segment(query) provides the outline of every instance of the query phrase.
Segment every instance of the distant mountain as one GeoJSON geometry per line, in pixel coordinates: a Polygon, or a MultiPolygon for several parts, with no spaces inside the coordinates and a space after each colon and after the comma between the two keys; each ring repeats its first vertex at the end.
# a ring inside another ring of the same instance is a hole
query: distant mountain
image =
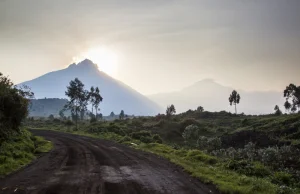
{"type": "Polygon", "coordinates": [[[161,107],[133,89],[121,82],[113,78],[101,71],[99,71],[97,65],[87,59],[77,64],[71,64],[68,68],[53,72],[48,73],[35,79],[19,84],[20,85],[26,85],[30,87],[35,94],[35,98],[39,99],[42,98],[66,98],[65,93],[67,87],[70,81],[78,78],[85,84],[85,88],[89,90],[91,86],[99,87],[101,95],[104,99],[100,105],[101,113],[107,115],[113,111],[117,114],[122,110],[124,110],[125,114],[144,115],[154,115],[161,112],[161,107]]]}
{"type": "MultiPolygon", "coordinates": [[[[233,90],[233,88],[224,86],[215,82],[214,80],[209,79],[205,79],[194,84],[179,91],[167,93],[163,93],[151,95],[147,96],[162,107],[167,107],[167,105],[174,104],[177,112],[183,112],[189,109],[195,109],[199,106],[203,106],[205,110],[212,111],[219,111],[224,110],[234,112],[234,107],[230,107],[228,99],[230,94],[233,90]]],[[[284,101],[283,94],[279,92],[272,91],[268,92],[259,91],[255,92],[249,92],[241,90],[237,90],[241,96],[241,101],[238,107],[238,112],[243,112],[246,114],[264,114],[273,113],[274,105],[279,105],[283,111],[283,105],[284,101]]]]}

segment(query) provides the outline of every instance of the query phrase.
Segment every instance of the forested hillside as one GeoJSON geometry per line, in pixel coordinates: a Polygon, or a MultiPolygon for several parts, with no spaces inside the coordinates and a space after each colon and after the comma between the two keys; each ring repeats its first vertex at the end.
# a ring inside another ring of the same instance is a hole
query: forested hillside
{"type": "MultiPolygon", "coordinates": [[[[64,107],[67,103],[68,101],[67,99],[51,98],[46,98],[42,99],[33,99],[31,100],[31,104],[29,110],[29,115],[32,117],[47,117],[50,115],[52,115],[56,117],[59,117],[59,113],[64,107]]],[[[63,114],[65,114],[65,116],[70,116],[67,111],[63,114]]]]}

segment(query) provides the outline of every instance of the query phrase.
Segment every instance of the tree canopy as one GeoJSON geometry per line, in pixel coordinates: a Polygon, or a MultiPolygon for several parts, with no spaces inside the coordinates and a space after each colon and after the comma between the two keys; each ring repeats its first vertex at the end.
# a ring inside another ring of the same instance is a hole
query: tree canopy
{"type": "Polygon", "coordinates": [[[166,110],[166,115],[169,117],[177,112],[176,111],[174,104],[173,106],[173,104],[169,106],[168,106],[166,110]]]}
{"type": "Polygon", "coordinates": [[[11,133],[15,132],[19,132],[19,127],[21,124],[22,120],[26,118],[28,114],[28,107],[30,103],[30,100],[34,95],[27,86],[20,88],[15,87],[11,80],[7,77],[0,73],[0,139],[4,139],[8,138],[11,133]]]}
{"type": "Polygon", "coordinates": [[[286,103],[285,101],[284,105],[286,109],[286,110],[294,112],[298,110],[300,110],[300,86],[296,86],[295,84],[289,84],[291,85],[287,86],[283,93],[284,93],[284,97],[286,98],[286,103]]]}
{"type": "Polygon", "coordinates": [[[237,114],[237,110],[236,105],[239,104],[241,98],[240,97],[240,96],[236,90],[233,90],[232,93],[231,93],[229,98],[230,106],[234,105],[235,107],[235,114],[237,114]]]}

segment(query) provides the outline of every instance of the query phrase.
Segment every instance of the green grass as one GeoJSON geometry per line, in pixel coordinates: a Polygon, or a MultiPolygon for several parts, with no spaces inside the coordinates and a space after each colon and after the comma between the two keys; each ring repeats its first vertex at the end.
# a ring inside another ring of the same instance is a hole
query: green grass
{"type": "Polygon", "coordinates": [[[176,150],[166,145],[153,143],[151,144],[141,144],[138,148],[143,150],[149,152],[156,154],[168,159],[172,162],[184,168],[184,170],[191,174],[194,177],[199,178],[202,182],[207,183],[211,183],[215,185],[222,193],[228,193],[233,194],[237,193],[242,194],[250,194],[255,193],[260,194],[275,194],[281,190],[277,185],[271,183],[268,179],[249,177],[242,175],[232,171],[227,170],[223,167],[222,163],[218,162],[218,159],[208,155],[198,150],[176,150]]]}
{"type": "Polygon", "coordinates": [[[38,154],[47,152],[52,149],[52,143],[46,140],[41,137],[34,136],[29,132],[25,130],[21,130],[20,134],[15,135],[9,140],[3,142],[0,147],[0,177],[3,177],[25,166],[34,160],[38,154]]]}

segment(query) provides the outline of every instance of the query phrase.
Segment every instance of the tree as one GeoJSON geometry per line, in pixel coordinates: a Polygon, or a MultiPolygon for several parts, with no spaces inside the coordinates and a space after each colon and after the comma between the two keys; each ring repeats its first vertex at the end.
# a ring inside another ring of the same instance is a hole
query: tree
{"type": "Polygon", "coordinates": [[[240,99],[241,99],[239,94],[238,94],[236,90],[232,90],[234,91],[231,93],[229,98],[230,106],[234,105],[235,107],[235,114],[237,114],[237,109],[236,107],[238,103],[239,105],[240,99]]]}
{"type": "Polygon", "coordinates": [[[52,114],[50,114],[48,118],[50,119],[48,120],[53,120],[54,119],[54,115],[52,114]]]}
{"type": "Polygon", "coordinates": [[[98,108],[103,99],[101,95],[100,96],[100,91],[98,87],[96,87],[94,95],[94,105],[96,110],[96,114],[97,116],[97,111],[101,109],[98,108]]]}
{"type": "Polygon", "coordinates": [[[125,115],[123,110],[122,109],[119,115],[119,119],[122,119],[120,120],[124,119],[125,115]]]}
{"type": "Polygon", "coordinates": [[[98,119],[102,120],[103,116],[101,113],[96,115],[96,119],[98,119]]]}
{"type": "Polygon", "coordinates": [[[87,110],[87,104],[89,96],[87,91],[84,88],[84,84],[77,78],[74,79],[76,80],[72,80],[67,88],[67,91],[64,93],[70,98],[68,102],[65,106],[65,108],[71,110],[73,117],[75,117],[76,124],[76,128],[78,131],[78,113],[80,113],[87,110]]]}
{"type": "Polygon", "coordinates": [[[174,105],[172,103],[172,105],[167,107],[166,112],[167,117],[169,117],[177,112],[176,111],[176,110],[174,105]]]}
{"type": "Polygon", "coordinates": [[[278,105],[276,105],[274,109],[275,113],[275,115],[282,115],[282,111],[280,109],[278,105]]]}
{"type": "Polygon", "coordinates": [[[93,111],[95,100],[95,90],[93,86],[92,86],[90,90],[89,95],[90,102],[92,106],[92,113],[93,115],[93,111]]]}
{"type": "Polygon", "coordinates": [[[65,110],[60,110],[59,113],[60,118],[63,119],[65,118],[64,111],[65,110]]]}
{"type": "Polygon", "coordinates": [[[300,86],[297,86],[293,84],[288,85],[284,91],[284,96],[286,99],[286,103],[285,101],[284,105],[286,109],[287,110],[291,110],[293,112],[300,110],[300,86]]]}
{"type": "Polygon", "coordinates": [[[111,112],[110,115],[110,117],[115,117],[115,116],[114,112],[111,112]]]}
{"type": "Polygon", "coordinates": [[[28,108],[30,103],[30,99],[34,98],[34,95],[27,86],[23,86],[23,88],[19,88],[15,87],[11,80],[7,77],[0,73],[0,143],[2,139],[7,139],[11,134],[15,132],[19,132],[19,128],[22,122],[28,115],[28,108]]]}
{"type": "Polygon", "coordinates": [[[202,106],[198,106],[200,107],[197,107],[197,112],[204,112],[204,108],[202,106]]]}

